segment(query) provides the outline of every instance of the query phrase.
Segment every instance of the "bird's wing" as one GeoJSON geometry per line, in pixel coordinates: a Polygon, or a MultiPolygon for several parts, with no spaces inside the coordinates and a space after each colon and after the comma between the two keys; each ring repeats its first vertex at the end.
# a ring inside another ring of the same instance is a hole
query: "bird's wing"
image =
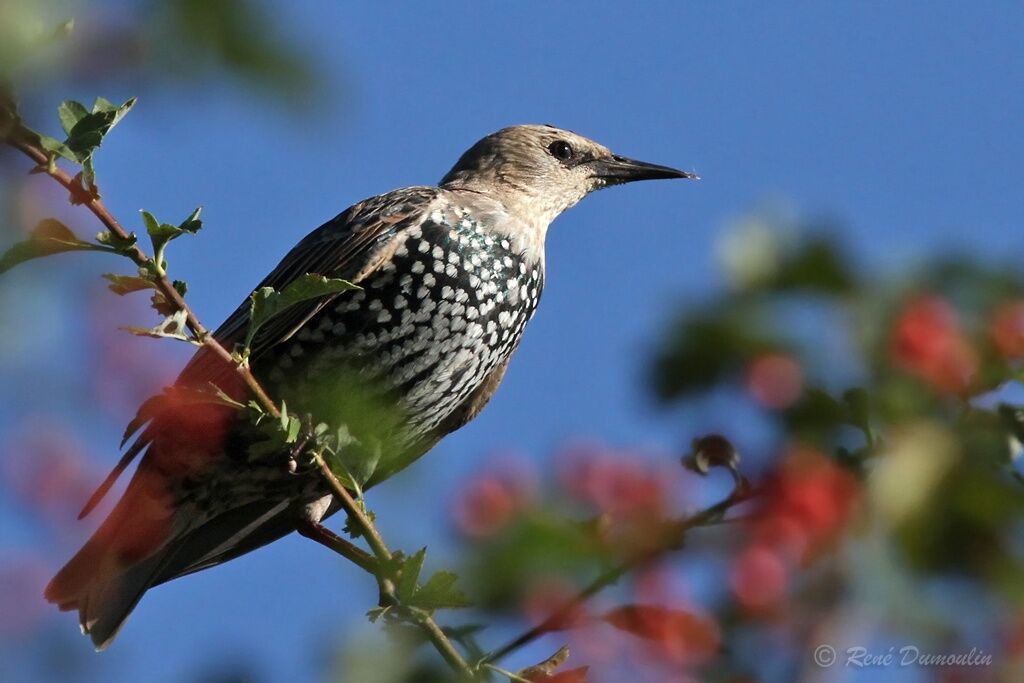
{"type": "MultiPolygon", "coordinates": [[[[258,286],[282,289],[295,279],[309,273],[345,279],[357,284],[382,264],[390,243],[398,233],[422,223],[431,213],[440,191],[431,187],[410,187],[368,199],[353,206],[315,230],[296,245],[258,286]]],[[[167,396],[163,393],[145,401],[125,432],[123,443],[144,426],[149,425],[130,447],[84,507],[80,516],[85,516],[93,509],[132,460],[148,446],[160,428],[160,414],[168,408],[167,396]]],[[[235,368],[205,348],[200,348],[179,376],[175,386],[205,391],[212,384],[237,400],[244,400],[246,389],[240,384],[235,368]]],[[[261,327],[252,344],[250,361],[256,363],[264,352],[287,339],[312,316],[342,292],[294,305],[268,321],[261,327]]],[[[213,334],[219,343],[230,351],[245,338],[249,322],[249,301],[245,300],[213,334]]]]}
{"type": "MultiPolygon", "coordinates": [[[[380,256],[394,236],[405,229],[420,224],[430,212],[429,207],[437,197],[437,188],[415,187],[395,191],[360,202],[311,233],[292,249],[279,264],[256,288],[270,287],[280,290],[297,278],[308,273],[349,280],[357,284],[375,270],[382,263],[380,256]]],[[[308,319],[339,294],[333,294],[292,306],[270,320],[261,327],[253,342],[250,358],[254,360],[263,352],[288,338],[308,319]]],[[[209,351],[200,349],[179,376],[178,382],[193,386],[213,381],[224,371],[223,363],[209,351]]],[[[243,340],[248,328],[250,307],[247,299],[225,321],[213,334],[228,351],[243,340]]]]}

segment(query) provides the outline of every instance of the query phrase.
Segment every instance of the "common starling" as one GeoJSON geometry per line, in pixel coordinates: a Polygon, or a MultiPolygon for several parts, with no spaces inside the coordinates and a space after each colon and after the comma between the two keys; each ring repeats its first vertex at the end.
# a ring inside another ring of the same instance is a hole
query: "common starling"
{"type": "MultiPolygon", "coordinates": [[[[582,136],[550,126],[528,125],[505,128],[480,140],[464,154],[436,187],[420,186],[397,190],[357,203],[304,238],[258,286],[280,289],[307,272],[351,281],[362,289],[318,297],[287,309],[262,326],[252,343],[249,361],[253,372],[274,399],[286,401],[290,411],[337,430],[345,461],[355,463],[365,486],[373,485],[413,462],[446,435],[473,419],[493,395],[541,295],[544,279],[544,242],[549,223],[591,191],[636,180],[696,177],[690,173],[625,158],[582,136]]],[[[95,534],[46,587],[45,597],[63,610],[78,609],[81,626],[99,650],[107,646],[146,590],[171,579],[225,562],[335,512],[339,505],[312,467],[293,471],[283,466],[289,453],[266,448],[267,436],[231,407],[176,398],[189,393],[172,390],[146,402],[132,425],[145,427],[87,510],[135,455],[145,453],[125,493],[95,534]]],[[[171,388],[205,390],[212,385],[243,403],[247,394],[233,367],[200,349],[171,388]]],[[[230,350],[245,338],[250,308],[245,302],[216,330],[215,337],[230,350]]]]}

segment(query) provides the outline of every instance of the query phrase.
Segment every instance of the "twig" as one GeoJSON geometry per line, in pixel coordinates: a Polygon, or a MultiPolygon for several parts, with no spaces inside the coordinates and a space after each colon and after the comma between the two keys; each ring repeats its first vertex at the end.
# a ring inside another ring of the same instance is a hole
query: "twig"
{"type": "Polygon", "coordinates": [[[298,526],[297,531],[303,536],[321,544],[352,562],[365,571],[376,577],[380,567],[374,557],[322,525],[308,520],[303,520],[298,526]]]}
{"type": "MultiPolygon", "coordinates": [[[[161,294],[186,316],[186,322],[199,342],[217,356],[235,368],[264,410],[276,417],[280,415],[279,409],[247,367],[237,363],[230,352],[214,338],[202,324],[166,275],[159,275],[154,278],[154,283],[161,294]]],[[[86,206],[112,233],[123,239],[129,239],[129,233],[110,212],[99,198],[92,196],[83,196],[83,191],[66,171],[55,165],[50,165],[48,155],[31,141],[32,133],[19,125],[6,140],[8,144],[22,152],[34,161],[40,169],[59,183],[86,206]]],[[[138,264],[150,261],[149,257],[136,245],[129,256],[138,264]]]]}
{"type": "MultiPolygon", "coordinates": [[[[386,574],[385,568],[393,566],[393,557],[375,526],[349,492],[338,479],[322,457],[318,454],[313,454],[322,475],[348,515],[358,526],[374,553],[378,564],[383,569],[376,575],[381,585],[382,598],[393,597],[394,589],[392,578],[386,574]]],[[[469,679],[473,679],[473,672],[469,665],[432,617],[424,613],[415,618],[418,624],[438,651],[453,669],[469,679]]]]}
{"type": "Polygon", "coordinates": [[[729,496],[715,504],[681,520],[669,526],[665,542],[654,549],[634,556],[608,569],[597,577],[570,600],[563,604],[542,622],[483,657],[479,664],[485,666],[502,658],[554,630],[592,597],[617,581],[633,569],[679,547],[685,535],[690,529],[714,522],[729,509],[758,495],[759,491],[748,486],[742,479],[737,479],[737,485],[729,496]]]}

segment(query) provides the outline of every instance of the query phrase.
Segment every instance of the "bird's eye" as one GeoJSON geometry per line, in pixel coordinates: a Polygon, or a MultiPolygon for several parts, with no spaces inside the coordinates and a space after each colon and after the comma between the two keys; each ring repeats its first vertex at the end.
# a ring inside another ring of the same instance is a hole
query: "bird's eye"
{"type": "Polygon", "coordinates": [[[549,151],[553,156],[561,161],[568,161],[572,159],[574,155],[573,147],[567,142],[563,140],[559,140],[552,143],[548,148],[549,151]]]}

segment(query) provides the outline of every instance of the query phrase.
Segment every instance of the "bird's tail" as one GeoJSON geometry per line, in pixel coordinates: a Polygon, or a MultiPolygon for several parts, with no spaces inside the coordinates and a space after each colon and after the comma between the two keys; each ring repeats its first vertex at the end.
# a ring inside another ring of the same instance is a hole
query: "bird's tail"
{"type": "Polygon", "coordinates": [[[166,495],[161,498],[160,477],[149,477],[145,464],[136,474],[124,496],[104,523],[78,553],[62,568],[46,588],[44,597],[64,610],[78,609],[82,631],[89,635],[97,649],[102,650],[112,641],[123,623],[148,589],[177,577],[216,565],[250,551],[294,531],[297,516],[288,499],[270,497],[240,505],[197,524],[195,511],[172,509],[166,495]],[[192,520],[187,525],[175,520],[192,520]]]}
{"type": "Polygon", "coordinates": [[[57,604],[61,610],[78,609],[82,632],[89,635],[97,650],[105,649],[113,639],[133,609],[153,582],[164,557],[159,553],[135,565],[123,568],[112,562],[110,553],[94,539],[90,540],[54,578],[48,585],[44,594],[47,600],[57,604]]]}
{"type": "Polygon", "coordinates": [[[161,568],[171,560],[179,545],[175,536],[175,515],[165,488],[158,476],[147,476],[145,469],[139,469],[124,496],[98,530],[50,582],[44,591],[44,597],[64,610],[78,609],[82,631],[89,634],[98,650],[106,647],[141,597],[156,579],[161,568]]]}

